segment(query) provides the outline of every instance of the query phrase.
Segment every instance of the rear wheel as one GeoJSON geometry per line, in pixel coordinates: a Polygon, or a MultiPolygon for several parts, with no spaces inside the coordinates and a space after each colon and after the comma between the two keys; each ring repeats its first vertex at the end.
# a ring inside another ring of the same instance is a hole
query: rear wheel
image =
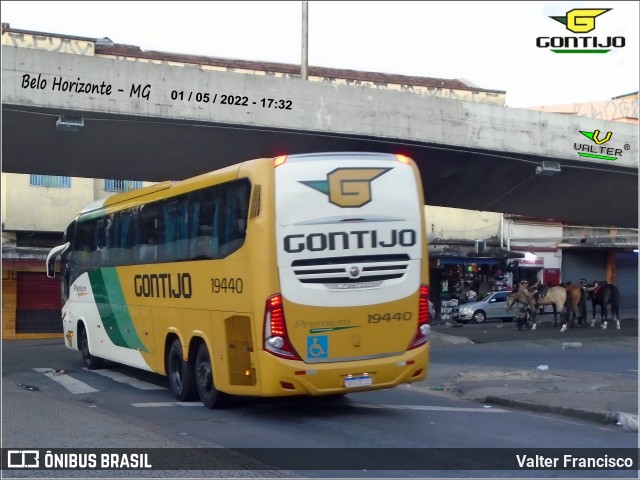
{"type": "Polygon", "coordinates": [[[102,368],[104,364],[104,359],[94,356],[90,353],[89,346],[88,337],[84,328],[79,329],[78,347],[82,355],[83,361],[86,368],[90,370],[102,368]]]}
{"type": "Polygon", "coordinates": [[[183,361],[183,352],[181,344],[179,340],[175,339],[171,345],[167,355],[167,374],[169,378],[171,390],[177,399],[181,401],[186,401],[195,400],[197,394],[192,363],[183,361]]]}
{"type": "Polygon", "coordinates": [[[486,313],[481,310],[477,310],[479,311],[474,312],[473,317],[472,315],[473,320],[477,323],[482,323],[484,322],[486,318],[486,313]]]}
{"type": "Polygon", "coordinates": [[[208,409],[220,408],[226,405],[228,401],[229,395],[216,389],[213,374],[212,364],[210,358],[207,346],[204,342],[199,346],[196,358],[195,374],[196,378],[197,389],[200,399],[208,409]]]}

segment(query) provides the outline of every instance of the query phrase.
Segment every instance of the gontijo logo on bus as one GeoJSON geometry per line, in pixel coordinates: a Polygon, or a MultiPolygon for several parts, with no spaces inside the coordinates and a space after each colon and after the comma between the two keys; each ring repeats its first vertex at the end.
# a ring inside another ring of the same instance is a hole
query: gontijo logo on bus
{"type": "MultiPolygon", "coordinates": [[[[288,253],[299,253],[306,250],[318,252],[327,250],[331,251],[342,250],[372,248],[411,247],[417,244],[417,232],[413,229],[393,229],[383,232],[376,230],[359,230],[353,231],[342,231],[318,232],[307,234],[291,234],[284,237],[284,251],[288,253]]],[[[303,184],[328,196],[330,203],[342,207],[359,208],[372,201],[371,182],[387,172],[392,168],[338,168],[327,174],[327,180],[307,181],[299,181],[303,184]]]]}
{"type": "Polygon", "coordinates": [[[331,203],[341,207],[350,208],[358,208],[363,206],[372,200],[371,191],[371,182],[392,169],[390,168],[339,168],[327,173],[327,180],[307,181],[299,182],[327,195],[331,203]]]}
{"type": "MultiPolygon", "coordinates": [[[[613,48],[623,48],[626,42],[625,37],[619,36],[609,36],[605,37],[589,36],[562,36],[546,37],[545,36],[536,38],[536,46],[539,48],[551,48],[552,53],[590,53],[599,54],[608,53],[613,48]]],[[[613,9],[609,8],[600,8],[598,9],[574,9],[567,12],[565,16],[551,16],[550,18],[566,26],[566,29],[577,34],[584,34],[593,31],[596,27],[596,18],[613,9]]]]}

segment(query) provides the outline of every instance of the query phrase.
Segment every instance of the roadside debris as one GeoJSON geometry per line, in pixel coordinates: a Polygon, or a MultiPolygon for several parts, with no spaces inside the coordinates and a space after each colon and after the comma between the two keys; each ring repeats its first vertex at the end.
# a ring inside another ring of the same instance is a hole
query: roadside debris
{"type": "Polygon", "coordinates": [[[35,386],[22,384],[20,384],[16,385],[26,390],[35,391],[39,391],[39,388],[35,386]]]}

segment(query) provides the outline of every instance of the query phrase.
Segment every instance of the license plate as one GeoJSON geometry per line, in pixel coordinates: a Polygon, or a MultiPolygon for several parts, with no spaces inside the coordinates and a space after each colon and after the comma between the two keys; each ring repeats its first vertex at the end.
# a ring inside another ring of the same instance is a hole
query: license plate
{"type": "Polygon", "coordinates": [[[357,377],[347,377],[344,382],[346,388],[351,388],[368,386],[372,385],[372,377],[368,376],[359,376],[357,377]]]}

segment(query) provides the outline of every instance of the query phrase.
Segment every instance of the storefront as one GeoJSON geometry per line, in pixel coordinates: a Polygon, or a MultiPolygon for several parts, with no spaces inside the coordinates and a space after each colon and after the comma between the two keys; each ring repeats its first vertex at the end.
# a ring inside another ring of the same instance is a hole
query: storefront
{"type": "Polygon", "coordinates": [[[516,259],[509,264],[508,268],[513,274],[514,285],[517,285],[521,280],[526,280],[530,283],[538,282],[542,284],[553,286],[560,285],[562,281],[559,255],[555,249],[549,249],[544,251],[524,252],[524,258],[516,259]]]}
{"type": "Polygon", "coordinates": [[[638,253],[637,250],[634,252],[625,252],[617,253],[615,257],[615,283],[618,288],[620,295],[620,308],[638,308],[638,253]]]}
{"type": "Polygon", "coordinates": [[[45,261],[48,250],[32,248],[3,248],[2,253],[2,339],[29,338],[46,338],[62,336],[62,323],[60,319],[61,299],[59,278],[51,279],[46,276],[45,269],[45,261]]]}
{"type": "Polygon", "coordinates": [[[564,282],[577,283],[580,278],[584,278],[590,283],[597,281],[608,281],[613,283],[617,286],[620,293],[620,308],[638,308],[638,251],[603,249],[591,249],[579,248],[567,248],[563,250],[562,261],[562,277],[564,282]]]}
{"type": "Polygon", "coordinates": [[[464,290],[473,290],[476,294],[478,299],[492,291],[511,290],[512,286],[512,274],[505,271],[506,259],[497,258],[434,257],[430,259],[430,280],[431,286],[430,297],[437,311],[441,312],[442,302],[453,300],[461,300],[464,290]]]}

